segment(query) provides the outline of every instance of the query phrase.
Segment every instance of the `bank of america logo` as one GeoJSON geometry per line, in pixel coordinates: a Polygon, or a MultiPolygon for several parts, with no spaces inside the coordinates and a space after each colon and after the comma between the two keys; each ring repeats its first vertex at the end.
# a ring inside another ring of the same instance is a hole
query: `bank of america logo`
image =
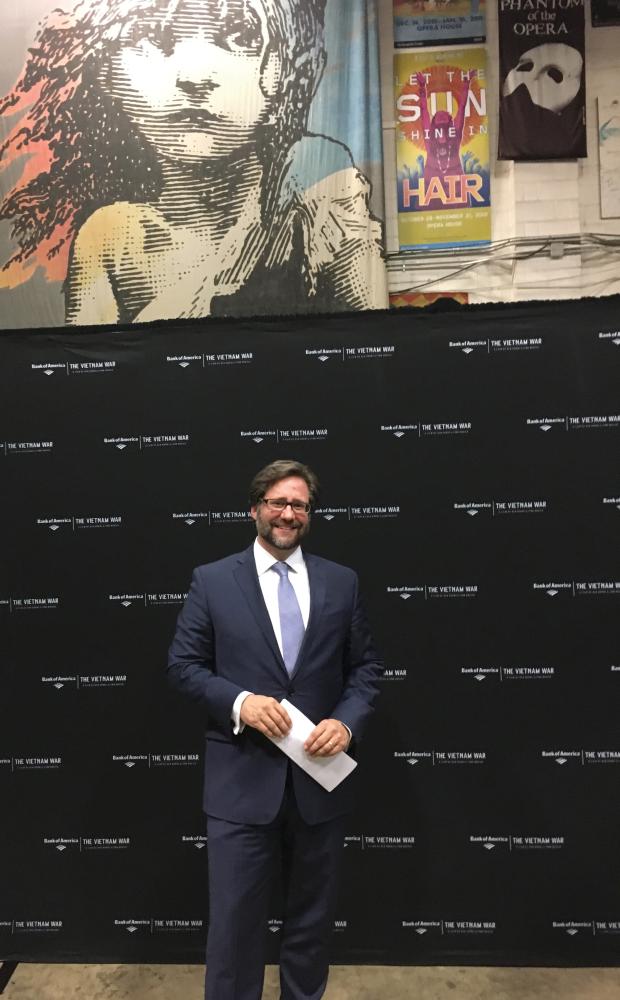
{"type": "Polygon", "coordinates": [[[561,767],[571,763],[584,764],[585,760],[584,751],[580,749],[574,749],[568,750],[564,748],[561,750],[543,750],[539,753],[542,759],[561,767]]]}
{"type": "Polygon", "coordinates": [[[552,928],[561,932],[573,938],[581,932],[585,932],[589,934],[596,934],[596,929],[595,922],[590,920],[586,921],[553,921],[552,922],[552,928]]]}
{"type": "Polygon", "coordinates": [[[568,596],[572,596],[574,592],[573,581],[549,580],[547,581],[536,581],[532,583],[532,590],[536,593],[540,593],[550,598],[555,598],[561,594],[568,596]]]}
{"type": "Polygon", "coordinates": [[[609,341],[616,347],[620,347],[620,331],[616,330],[610,331],[602,331],[598,333],[598,340],[605,341],[609,341]]]}
{"type": "Polygon", "coordinates": [[[149,754],[112,754],[112,763],[130,769],[134,768],[138,764],[149,766],[149,754]]]}
{"type": "Polygon", "coordinates": [[[33,363],[30,367],[32,372],[39,372],[46,376],[51,376],[57,371],[63,374],[68,374],[68,365],[64,362],[44,362],[40,363],[33,363]]]}
{"type": "Polygon", "coordinates": [[[567,418],[564,416],[559,416],[551,417],[546,416],[542,417],[536,417],[526,418],[526,426],[539,430],[545,433],[551,431],[553,427],[565,429],[567,425],[567,418]]]}
{"type": "Polygon", "coordinates": [[[134,934],[140,930],[145,930],[149,933],[152,933],[152,920],[149,918],[132,918],[118,918],[113,920],[113,926],[129,934],[134,934]]]}
{"type": "Polygon", "coordinates": [[[380,425],[380,432],[390,434],[396,438],[401,439],[409,434],[413,434],[418,437],[420,433],[419,423],[398,424],[384,424],[380,425]]]}
{"type": "Polygon", "coordinates": [[[402,585],[392,586],[388,585],[386,588],[386,593],[397,597],[404,601],[408,601],[415,596],[425,598],[426,596],[426,589],[424,584],[420,584],[416,585],[402,585]]]}
{"type": "Polygon", "coordinates": [[[140,449],[141,441],[140,436],[128,436],[118,435],[120,436],[106,437],[103,438],[103,444],[116,449],[122,452],[131,446],[136,446],[140,449]]]}
{"type": "Polygon", "coordinates": [[[335,357],[342,361],[343,357],[343,348],[339,347],[333,348],[311,348],[305,349],[305,356],[322,364],[324,364],[332,358],[335,357]]]}
{"type": "Polygon", "coordinates": [[[482,339],[478,340],[458,340],[454,341],[450,340],[447,347],[452,350],[457,350],[468,356],[478,350],[488,351],[488,343],[487,339],[482,339]]]}
{"type": "Polygon", "coordinates": [[[433,932],[443,934],[443,921],[439,920],[401,920],[401,927],[413,930],[417,935],[422,936],[433,932]]]}
{"type": "Polygon", "coordinates": [[[210,511],[182,511],[180,512],[173,512],[171,514],[173,521],[180,521],[189,527],[191,527],[199,521],[203,521],[210,522],[210,511]]]}
{"type": "Polygon", "coordinates": [[[255,428],[257,429],[245,430],[240,430],[239,435],[242,440],[249,440],[258,445],[262,444],[266,440],[272,440],[277,443],[279,441],[279,437],[277,429],[273,429],[255,428]]]}

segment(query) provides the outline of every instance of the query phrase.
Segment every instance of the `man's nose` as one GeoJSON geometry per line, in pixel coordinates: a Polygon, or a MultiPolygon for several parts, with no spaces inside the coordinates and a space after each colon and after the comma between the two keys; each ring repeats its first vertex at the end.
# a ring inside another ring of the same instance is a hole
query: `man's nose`
{"type": "Polygon", "coordinates": [[[295,518],[295,512],[294,512],[291,504],[288,504],[281,513],[281,518],[285,518],[287,520],[291,520],[295,518]]]}

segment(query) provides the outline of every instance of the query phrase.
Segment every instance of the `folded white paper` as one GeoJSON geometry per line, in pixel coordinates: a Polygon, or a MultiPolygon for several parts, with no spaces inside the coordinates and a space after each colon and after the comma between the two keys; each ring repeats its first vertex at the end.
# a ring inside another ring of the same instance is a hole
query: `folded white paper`
{"type": "Polygon", "coordinates": [[[339,785],[356,767],[357,763],[343,751],[332,757],[313,757],[304,750],[304,742],[315,727],[314,723],[284,698],[281,703],[291,717],[292,727],[286,737],[270,738],[279,749],[329,792],[339,785]]]}

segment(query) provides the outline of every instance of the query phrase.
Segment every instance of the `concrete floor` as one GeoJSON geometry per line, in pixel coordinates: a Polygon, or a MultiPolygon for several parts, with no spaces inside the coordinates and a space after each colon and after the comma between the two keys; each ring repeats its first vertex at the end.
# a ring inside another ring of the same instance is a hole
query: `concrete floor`
{"type": "MultiPolygon", "coordinates": [[[[472,1000],[617,1000],[620,995],[620,968],[604,969],[479,968],[467,967],[350,967],[333,967],[325,1000],[472,1000]]],[[[19,966],[3,995],[3,1000],[128,1000],[202,1000],[203,972],[198,966],[50,965],[23,964],[19,966]]],[[[278,1000],[277,967],[268,967],[263,1000],[278,1000]]]]}

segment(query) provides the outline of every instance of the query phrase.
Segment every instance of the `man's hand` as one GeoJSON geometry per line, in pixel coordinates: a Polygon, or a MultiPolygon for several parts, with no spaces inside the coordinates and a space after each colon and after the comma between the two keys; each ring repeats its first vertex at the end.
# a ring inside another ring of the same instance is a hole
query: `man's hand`
{"type": "Polygon", "coordinates": [[[334,719],[320,721],[310,734],[304,745],[306,752],[313,756],[334,756],[347,748],[350,740],[349,732],[342,722],[334,719]]]}
{"type": "Polygon", "coordinates": [[[288,713],[275,698],[258,695],[249,695],[243,700],[240,711],[240,718],[243,723],[257,730],[267,736],[276,738],[285,737],[291,728],[292,723],[288,713]]]}

